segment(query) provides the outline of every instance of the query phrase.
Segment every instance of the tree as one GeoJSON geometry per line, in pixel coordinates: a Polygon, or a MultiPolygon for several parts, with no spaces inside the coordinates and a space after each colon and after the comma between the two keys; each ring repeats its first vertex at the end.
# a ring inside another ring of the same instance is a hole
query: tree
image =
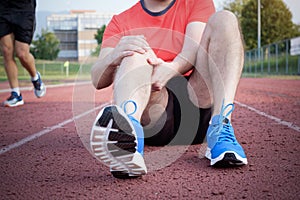
{"type": "Polygon", "coordinates": [[[103,35],[106,28],[106,25],[103,25],[99,30],[98,28],[96,35],[95,33],[95,38],[97,41],[98,45],[101,45],[102,43],[103,35]]]}
{"type": "Polygon", "coordinates": [[[42,29],[42,31],[41,35],[38,35],[36,36],[37,40],[35,40],[32,42],[32,46],[30,50],[34,57],[38,59],[51,60],[52,60],[56,59],[60,50],[59,51],[59,46],[60,42],[55,35],[55,34],[46,30],[42,29]]]}
{"type": "MultiPolygon", "coordinates": [[[[261,42],[262,46],[282,40],[294,37],[300,34],[298,28],[297,30],[297,25],[293,24],[292,19],[292,14],[282,0],[261,0],[261,42]]],[[[257,23],[258,25],[257,16],[257,0],[236,0],[233,2],[228,2],[226,8],[230,10],[236,14],[239,18],[247,49],[257,48],[257,23]]]]}
{"type": "Polygon", "coordinates": [[[229,10],[235,14],[238,18],[240,21],[242,18],[242,12],[243,8],[250,0],[228,0],[225,2],[224,9],[229,10]]]}
{"type": "Polygon", "coordinates": [[[99,30],[98,28],[96,35],[95,33],[94,37],[97,41],[98,46],[96,48],[92,53],[93,56],[98,56],[100,51],[100,47],[102,43],[103,35],[106,28],[106,25],[103,25],[99,30]]]}

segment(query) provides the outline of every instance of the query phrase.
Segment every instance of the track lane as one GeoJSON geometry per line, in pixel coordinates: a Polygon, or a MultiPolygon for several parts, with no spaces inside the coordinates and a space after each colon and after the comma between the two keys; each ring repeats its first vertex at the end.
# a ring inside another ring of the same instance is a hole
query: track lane
{"type": "MultiPolygon", "coordinates": [[[[0,186],[2,199],[15,199],[19,198],[28,199],[65,199],[69,198],[86,199],[96,199],[100,197],[104,199],[139,199],[143,198],[152,199],[198,199],[202,198],[217,199],[294,199],[300,195],[299,180],[300,169],[299,156],[300,150],[299,146],[300,138],[299,132],[277,123],[246,108],[237,105],[233,117],[233,123],[237,137],[244,148],[249,160],[249,166],[233,169],[217,169],[209,167],[209,161],[203,158],[199,154],[200,145],[191,146],[177,161],[165,168],[148,174],[140,179],[126,181],[114,179],[109,173],[107,167],[95,160],[84,147],[76,132],[76,124],[72,122],[20,147],[0,155],[0,186]],[[143,193],[139,188],[143,187],[143,193]]],[[[242,79],[237,95],[237,100],[257,109],[285,120],[293,122],[298,120],[290,116],[286,118],[280,118],[284,115],[280,112],[266,112],[275,110],[278,104],[271,104],[267,107],[261,106],[259,102],[267,102],[274,101],[269,94],[261,92],[259,99],[255,93],[249,92],[248,88],[263,91],[265,86],[273,87],[274,81],[264,80],[262,85],[255,80],[247,79],[242,79]],[[253,87],[254,81],[257,85],[253,87]]],[[[53,109],[54,113],[48,114],[55,124],[72,117],[72,99],[67,96],[60,98],[63,94],[72,94],[72,89],[68,87],[50,93],[52,97],[45,102],[52,101],[56,102],[55,107],[62,112],[53,109]]],[[[31,134],[32,124],[26,128],[17,126],[21,122],[17,121],[15,127],[16,131],[24,130],[22,136],[31,134]]],[[[111,95],[98,92],[95,98],[98,106],[105,97],[111,95]]],[[[157,149],[157,147],[146,147],[146,153],[157,149]]],[[[44,117],[44,115],[31,115],[33,120],[44,117]]],[[[289,104],[282,103],[282,110],[289,108],[289,104]]],[[[2,129],[5,138],[11,136],[5,131],[6,127],[2,129]]],[[[11,115],[16,115],[21,111],[13,110],[11,115]]],[[[88,120],[91,114],[86,116],[81,120],[88,120]]],[[[28,122],[24,117],[18,120],[28,122]]],[[[15,140],[19,135],[14,135],[15,140]]],[[[3,111],[0,107],[1,116],[3,111]]],[[[291,101],[290,104],[296,103],[291,101]]]]}

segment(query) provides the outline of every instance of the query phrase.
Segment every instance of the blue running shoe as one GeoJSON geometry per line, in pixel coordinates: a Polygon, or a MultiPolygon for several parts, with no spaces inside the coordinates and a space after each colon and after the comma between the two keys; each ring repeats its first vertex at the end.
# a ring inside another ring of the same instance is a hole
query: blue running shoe
{"type": "Polygon", "coordinates": [[[132,101],[127,101],[124,107],[124,111],[121,107],[114,105],[105,107],[100,111],[95,121],[91,132],[90,141],[92,152],[97,159],[108,165],[113,176],[117,178],[133,178],[138,177],[147,173],[147,171],[143,156],[144,152],[144,134],[142,126],[135,118],[131,116],[136,110],[136,103],[132,101]],[[132,102],[135,106],[135,111],[130,114],[126,114],[126,104],[132,102]]]}
{"type": "Polygon", "coordinates": [[[232,125],[227,117],[231,114],[234,108],[234,104],[228,104],[225,108],[223,103],[220,115],[217,115],[212,118],[212,122],[208,129],[207,134],[207,140],[208,146],[206,154],[206,157],[211,160],[211,166],[222,167],[229,167],[245,165],[247,164],[247,159],[243,149],[236,139],[232,125]],[[224,116],[224,112],[231,106],[231,110],[224,116]]]}
{"type": "Polygon", "coordinates": [[[42,82],[40,73],[38,72],[37,71],[38,77],[39,78],[35,81],[32,81],[34,88],[34,93],[38,98],[43,97],[46,93],[46,87],[44,83],[42,82]]]}
{"type": "Polygon", "coordinates": [[[23,105],[24,103],[21,93],[19,96],[16,92],[11,92],[11,96],[4,102],[4,106],[7,107],[14,107],[23,105]]]}

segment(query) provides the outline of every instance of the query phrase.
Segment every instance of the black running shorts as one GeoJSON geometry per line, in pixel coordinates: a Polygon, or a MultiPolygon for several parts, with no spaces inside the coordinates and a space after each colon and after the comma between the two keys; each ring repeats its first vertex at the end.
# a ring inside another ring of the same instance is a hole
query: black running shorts
{"type": "Polygon", "coordinates": [[[35,28],[35,12],[21,11],[17,11],[15,12],[6,12],[0,13],[0,38],[6,35],[13,33],[16,40],[24,43],[31,44],[32,41],[35,28]]]}
{"type": "Polygon", "coordinates": [[[164,121],[163,125],[159,129],[155,128],[149,129],[144,128],[145,140],[145,144],[153,146],[176,145],[180,145],[199,144],[203,142],[208,128],[211,115],[211,108],[205,109],[201,109],[196,106],[190,101],[187,89],[188,80],[184,77],[176,77],[168,82],[167,87],[169,97],[167,106],[165,111],[166,115],[160,118],[159,122],[164,121]]]}

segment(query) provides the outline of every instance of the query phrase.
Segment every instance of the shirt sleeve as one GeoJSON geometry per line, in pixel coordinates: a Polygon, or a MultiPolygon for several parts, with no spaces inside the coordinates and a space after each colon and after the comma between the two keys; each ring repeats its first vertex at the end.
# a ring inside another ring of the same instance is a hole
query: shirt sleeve
{"type": "Polygon", "coordinates": [[[114,48],[118,43],[121,38],[122,31],[121,30],[120,26],[118,22],[117,16],[113,16],[113,17],[107,26],[104,32],[101,48],[111,47],[114,48]]]}
{"type": "Polygon", "coordinates": [[[208,20],[213,13],[215,13],[215,7],[213,1],[214,0],[193,0],[193,1],[190,8],[190,13],[188,19],[188,23],[195,21],[198,21],[206,23],[208,22],[208,20]]]}

